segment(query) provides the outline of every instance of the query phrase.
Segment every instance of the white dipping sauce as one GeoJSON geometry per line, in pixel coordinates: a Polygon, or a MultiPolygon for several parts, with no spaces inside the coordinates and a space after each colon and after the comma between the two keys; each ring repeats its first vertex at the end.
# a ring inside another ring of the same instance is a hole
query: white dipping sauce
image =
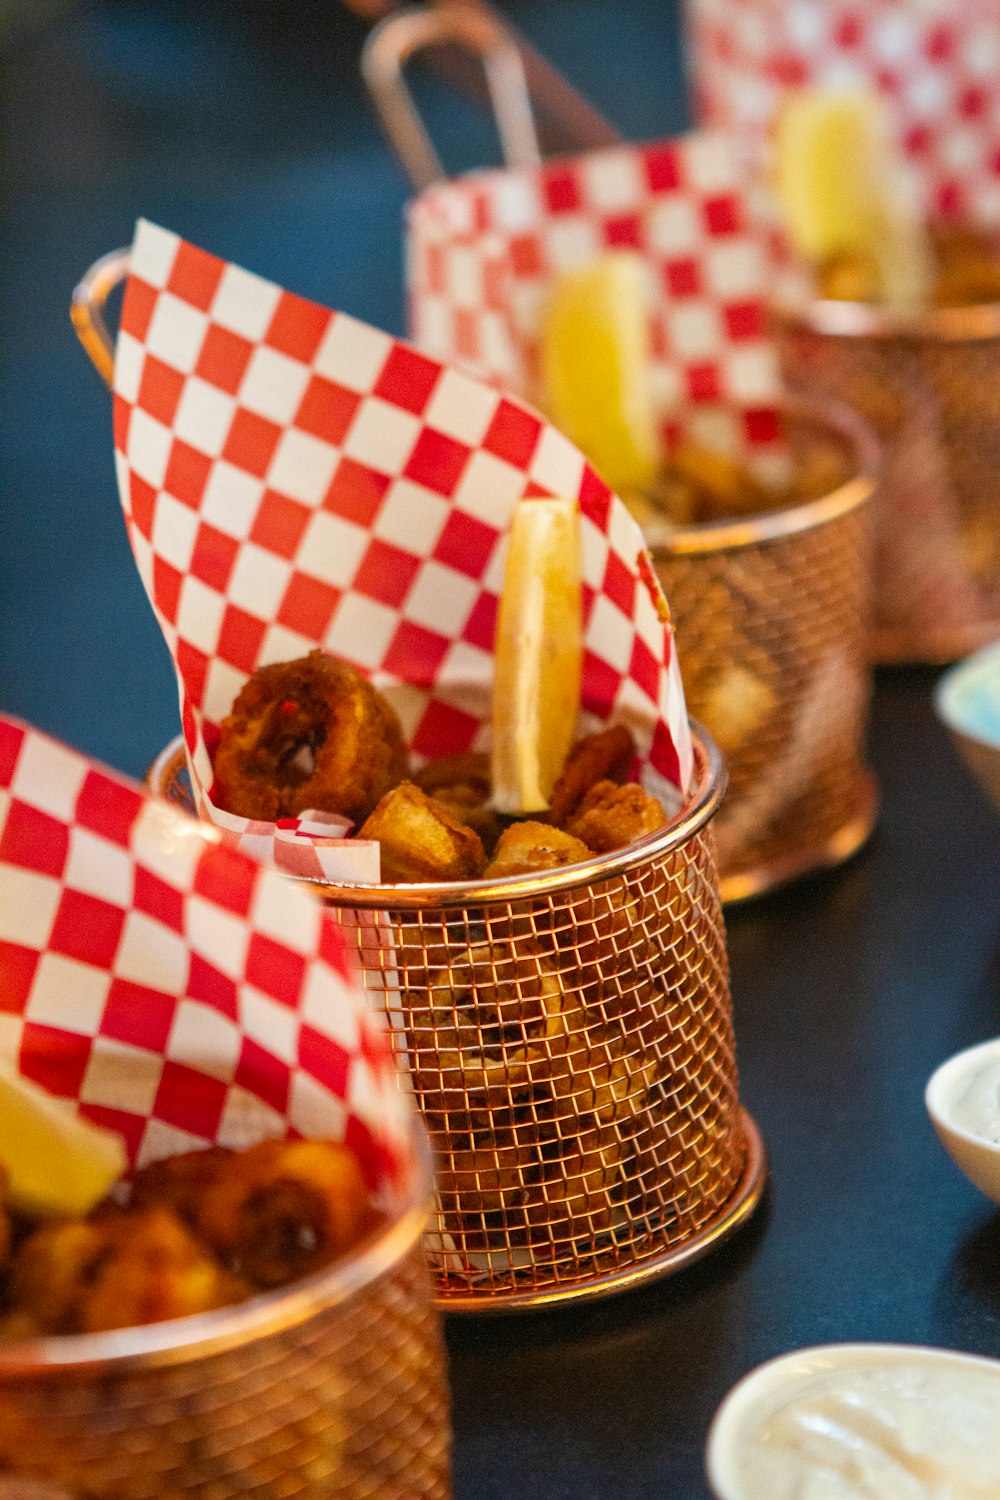
{"type": "Polygon", "coordinates": [[[709,1444],[709,1473],[722,1500],[997,1500],[1000,1495],[1000,1363],[905,1346],[855,1345],[808,1351],[770,1363],[741,1383],[720,1410],[709,1444]]]}
{"type": "Polygon", "coordinates": [[[1000,1053],[986,1058],[977,1066],[971,1068],[955,1080],[943,1104],[947,1119],[960,1130],[996,1145],[1000,1145],[1000,1053]]]}

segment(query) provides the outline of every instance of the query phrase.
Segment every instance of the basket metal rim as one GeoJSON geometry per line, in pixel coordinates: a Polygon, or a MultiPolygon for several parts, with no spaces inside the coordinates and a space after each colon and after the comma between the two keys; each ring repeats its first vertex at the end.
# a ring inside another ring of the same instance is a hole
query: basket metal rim
{"type": "Polygon", "coordinates": [[[398,1264],[419,1244],[433,1208],[432,1153],[425,1123],[415,1110],[410,1131],[414,1157],[404,1204],[391,1221],[353,1251],[323,1269],[286,1287],[205,1313],[116,1330],[0,1344],[0,1386],[27,1381],[73,1379],[81,1375],[110,1377],[199,1361],[301,1326],[317,1313],[341,1305],[360,1290],[371,1285],[398,1264]]]}
{"type": "Polygon", "coordinates": [[[868,501],[875,491],[881,464],[877,439],[868,424],[850,407],[829,398],[788,396],[779,403],[779,410],[787,416],[826,428],[850,443],[856,457],[857,473],[825,495],[779,509],[738,518],[670,528],[663,536],[647,538],[653,562],[683,556],[714,554],[772,541],[816,528],[850,513],[868,501]]]}
{"type": "Polygon", "coordinates": [[[738,1120],[746,1145],[746,1160],[736,1188],[715,1216],[690,1239],[662,1253],[638,1261],[626,1267],[574,1283],[540,1288],[521,1292],[504,1290],[437,1295],[434,1306],[442,1313],[499,1315],[596,1300],[618,1295],[646,1283],[679,1272],[712,1251],[747,1222],[762,1199],[769,1175],[768,1155],[758,1125],[742,1104],[738,1109],[738,1120]]]}
{"type": "Polygon", "coordinates": [[[787,332],[807,331],[833,337],[954,343],[983,341],[1000,337],[1000,302],[977,303],[965,306],[908,308],[853,301],[817,298],[807,301],[776,301],[771,310],[771,318],[787,332]]]}

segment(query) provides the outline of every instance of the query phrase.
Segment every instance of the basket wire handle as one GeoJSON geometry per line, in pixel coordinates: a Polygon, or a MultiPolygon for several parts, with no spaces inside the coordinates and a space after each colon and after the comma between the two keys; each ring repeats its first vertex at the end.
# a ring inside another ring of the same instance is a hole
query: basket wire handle
{"type": "Polygon", "coordinates": [[[416,52],[440,43],[456,43],[481,59],[505,162],[511,166],[537,166],[541,158],[524,67],[518,48],[501,26],[477,10],[458,5],[432,10],[413,9],[390,15],[373,29],[363,47],[360,67],[386,133],[415,189],[419,191],[446,175],[403,79],[403,66],[416,52]]]}
{"type": "Polygon", "coordinates": [[[70,313],[74,328],[84,348],[101,376],[110,388],[113,383],[114,361],[114,343],[104,316],[104,311],[109,295],[129,274],[130,249],[122,248],[107,253],[91,266],[73,290],[70,313]]]}

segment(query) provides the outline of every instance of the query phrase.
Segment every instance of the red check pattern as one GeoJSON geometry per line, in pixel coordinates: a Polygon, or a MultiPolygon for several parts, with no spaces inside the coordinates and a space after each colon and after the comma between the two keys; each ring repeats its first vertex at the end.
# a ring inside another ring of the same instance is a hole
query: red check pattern
{"type": "MultiPolygon", "coordinates": [[[[488,742],[493,637],[505,539],[514,507],[525,494],[580,497],[587,587],[583,704],[587,727],[615,715],[633,724],[652,777],[681,788],[689,782],[692,754],[671,629],[635,523],[570,443],[526,406],[371,327],[304,300],[142,221],[137,228],[116,350],[114,431],[120,494],[136,562],[177,667],[184,737],[201,812],[222,824],[210,800],[212,739],[247,677],[261,664],[298,657],[317,645],[354,664],[392,697],[416,758],[480,748],[488,742]]],[[[329,879],[378,880],[369,865],[344,866],[370,846],[315,837],[310,844],[329,879]]],[[[273,838],[273,858],[312,857],[300,826],[273,838]]],[[[229,837],[267,839],[278,832],[227,820],[229,837]]]]}
{"type": "Polygon", "coordinates": [[[928,218],[962,218],[991,226],[1000,222],[1000,118],[994,105],[1000,88],[1000,37],[994,0],[933,0],[920,4],[904,0],[687,0],[692,65],[700,117],[706,125],[725,129],[753,149],[757,161],[765,160],[768,129],[784,90],[809,84],[866,79],[891,99],[902,144],[910,157],[928,218]]]}
{"type": "Polygon", "coordinates": [[[414,342],[438,358],[461,364],[529,400],[535,397],[538,340],[544,300],[553,275],[615,246],[635,249],[649,262],[651,294],[651,382],[666,444],[682,432],[740,454],[775,445],[773,413],[780,386],[775,353],[765,326],[769,262],[757,223],[748,215],[736,155],[723,137],[699,131],[683,138],[640,147],[621,147],[548,163],[537,169],[490,171],[431,186],[410,205],[407,222],[410,326],[414,342]]]}
{"type": "Polygon", "coordinates": [[[214,1142],[240,1147],[263,1137],[299,1135],[345,1139],[355,1150],[373,1188],[392,1188],[408,1168],[408,1104],[398,1087],[388,1042],[348,964],[343,937],[327,911],[303,890],[221,842],[220,835],[25,724],[0,717],[0,1056],[86,1116],[121,1133],[133,1164],[214,1142]]]}

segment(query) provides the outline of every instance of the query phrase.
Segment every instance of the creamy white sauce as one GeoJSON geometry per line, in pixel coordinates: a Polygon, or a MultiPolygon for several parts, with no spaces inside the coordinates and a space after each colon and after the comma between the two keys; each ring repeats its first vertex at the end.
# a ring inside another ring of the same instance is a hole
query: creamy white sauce
{"type": "Polygon", "coordinates": [[[948,1093],[943,1110],[946,1119],[959,1129],[993,1144],[1000,1145],[1000,1053],[996,1053],[962,1074],[956,1079],[948,1093]]]}
{"type": "Polygon", "coordinates": [[[736,1477],[732,1493],[742,1500],[997,1500],[1000,1495],[1000,1370],[924,1358],[880,1364],[876,1356],[872,1361],[795,1374],[770,1392],[729,1448],[736,1477]]]}

